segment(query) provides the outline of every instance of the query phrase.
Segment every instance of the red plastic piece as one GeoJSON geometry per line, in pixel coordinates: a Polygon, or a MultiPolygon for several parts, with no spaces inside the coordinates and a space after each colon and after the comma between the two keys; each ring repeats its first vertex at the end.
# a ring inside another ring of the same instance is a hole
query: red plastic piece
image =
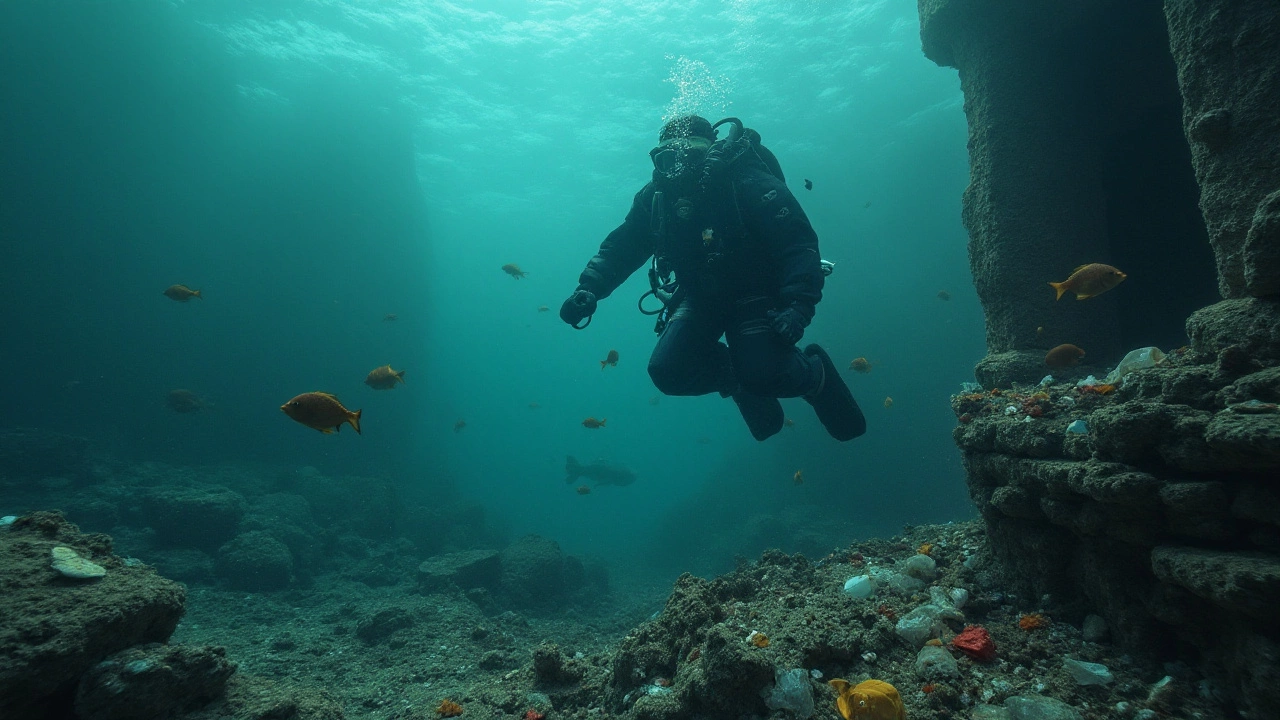
{"type": "Polygon", "coordinates": [[[544,720],[545,714],[538,711],[534,709],[528,709],[524,716],[524,720],[544,720]]]}
{"type": "Polygon", "coordinates": [[[952,645],[972,658],[981,662],[986,662],[992,660],[996,657],[996,648],[987,630],[981,626],[975,625],[965,626],[965,629],[952,640],[952,645]]]}

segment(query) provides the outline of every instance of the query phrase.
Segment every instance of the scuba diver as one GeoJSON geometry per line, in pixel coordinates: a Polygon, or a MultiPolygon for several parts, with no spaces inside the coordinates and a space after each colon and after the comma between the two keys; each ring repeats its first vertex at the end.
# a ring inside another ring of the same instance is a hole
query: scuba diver
{"type": "Polygon", "coordinates": [[[814,316],[831,263],[820,260],[817,235],[785,181],[777,158],[761,144],[760,135],[732,117],[713,123],[693,114],[666,122],[650,155],[654,165],[652,180],[637,193],[624,222],[606,237],[579,277],[579,286],[560,308],[560,318],[578,330],[586,327],[602,301],[648,260],[650,288],[640,299],[641,312],[657,316],[658,339],[647,368],[655,387],[666,395],[700,395],[716,392],[735,401],[754,438],[762,441],[782,430],[785,418],[778,397],[804,397],[832,437],[843,442],[865,433],[865,418],[828,354],[816,343],[799,350],[796,345],[814,316]],[[650,294],[661,304],[655,310],[644,307],[650,294]],[[721,125],[730,125],[726,139],[717,139],[721,125]]]}

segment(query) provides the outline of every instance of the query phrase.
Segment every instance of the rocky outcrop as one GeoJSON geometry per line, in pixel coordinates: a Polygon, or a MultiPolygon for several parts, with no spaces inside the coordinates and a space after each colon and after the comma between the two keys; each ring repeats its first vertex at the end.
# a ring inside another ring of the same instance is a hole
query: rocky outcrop
{"type": "Polygon", "coordinates": [[[237,667],[225,657],[225,651],[219,647],[150,644],[125,650],[95,665],[80,680],[76,695],[76,710],[79,720],[132,720],[139,717],[152,718],[171,717],[180,712],[200,707],[222,696],[225,684],[237,667]]]}
{"type": "Polygon", "coordinates": [[[0,530],[0,587],[4,588],[0,611],[0,715],[9,720],[44,717],[49,712],[69,714],[77,684],[84,673],[108,656],[138,644],[167,641],[183,612],[185,592],[181,585],[162,578],[146,566],[130,563],[112,554],[111,539],[104,535],[83,535],[59,513],[39,512],[19,518],[6,530],[0,530]],[[67,547],[106,570],[100,579],[74,579],[62,576],[50,567],[50,554],[53,547],[67,547]]]}
{"type": "Polygon", "coordinates": [[[1169,38],[1184,106],[1183,120],[1200,189],[1200,205],[1217,262],[1220,292],[1227,298],[1280,295],[1280,140],[1280,113],[1280,61],[1275,52],[1280,43],[1280,6],[1271,0],[1166,0],[1164,7],[1169,29],[1169,38]]]}

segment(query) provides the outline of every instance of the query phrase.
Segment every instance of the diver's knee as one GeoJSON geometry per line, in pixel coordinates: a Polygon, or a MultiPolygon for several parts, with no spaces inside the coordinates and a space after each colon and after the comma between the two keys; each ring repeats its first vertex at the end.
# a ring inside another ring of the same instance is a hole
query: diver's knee
{"type": "Polygon", "coordinates": [[[652,382],[659,391],[667,395],[680,395],[688,383],[688,373],[680,364],[666,360],[651,358],[647,369],[652,382]]]}

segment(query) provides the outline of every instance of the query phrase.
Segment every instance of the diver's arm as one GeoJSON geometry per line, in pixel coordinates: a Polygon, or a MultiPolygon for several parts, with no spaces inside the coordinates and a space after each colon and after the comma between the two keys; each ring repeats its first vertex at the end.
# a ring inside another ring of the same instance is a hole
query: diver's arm
{"type": "Polygon", "coordinates": [[[780,179],[758,172],[746,182],[740,192],[745,191],[744,209],[749,206],[747,214],[763,237],[773,266],[778,270],[779,292],[782,308],[793,307],[802,314],[806,322],[812,320],[817,303],[821,300],[825,276],[821,269],[818,239],[807,217],[794,196],[780,179]]]}
{"type": "Polygon", "coordinates": [[[609,295],[648,260],[653,252],[649,210],[652,194],[647,186],[636,195],[624,222],[609,234],[602,243],[598,252],[588,263],[579,278],[579,288],[589,291],[601,300],[609,295]]]}

